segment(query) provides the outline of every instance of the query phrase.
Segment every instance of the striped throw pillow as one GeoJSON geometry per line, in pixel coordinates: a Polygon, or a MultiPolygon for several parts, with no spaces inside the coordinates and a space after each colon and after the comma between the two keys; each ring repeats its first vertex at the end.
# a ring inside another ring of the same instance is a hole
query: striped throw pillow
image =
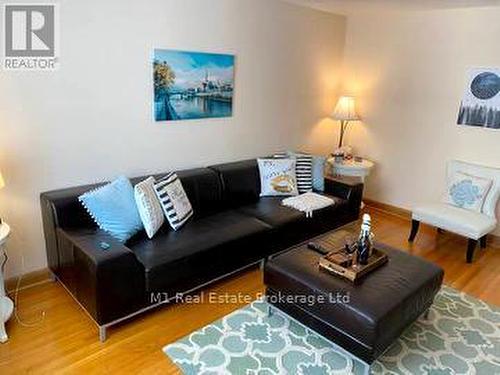
{"type": "Polygon", "coordinates": [[[176,231],[182,227],[193,214],[193,210],[190,202],[186,194],[181,182],[175,172],[173,172],[168,174],[159,181],[155,183],[154,187],[165,215],[172,228],[176,231]]]}
{"type": "Polygon", "coordinates": [[[312,166],[313,157],[308,154],[295,153],[296,163],[296,169],[297,187],[300,194],[313,191],[312,166]]]}

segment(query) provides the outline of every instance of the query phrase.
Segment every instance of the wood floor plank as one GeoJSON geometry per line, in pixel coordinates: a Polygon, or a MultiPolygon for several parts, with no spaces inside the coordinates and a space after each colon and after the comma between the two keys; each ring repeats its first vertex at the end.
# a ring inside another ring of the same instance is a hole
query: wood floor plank
{"type": "MultiPolygon", "coordinates": [[[[184,304],[171,304],[142,315],[109,330],[109,339],[104,343],[99,342],[95,325],[58,283],[43,284],[21,291],[18,300],[18,314],[27,326],[20,324],[13,316],[6,326],[11,340],[4,344],[0,344],[0,374],[21,374],[25,373],[44,374],[151,374],[179,374],[178,370],[161,351],[162,347],[183,337],[193,331],[208,324],[245,305],[242,301],[212,305],[208,300],[209,293],[215,292],[222,296],[240,293],[254,298],[264,291],[261,270],[254,268],[204,289],[205,302],[196,305],[184,304]]],[[[478,249],[473,264],[465,264],[466,240],[450,233],[438,234],[435,229],[423,225],[414,244],[408,244],[407,239],[410,226],[408,219],[367,207],[371,214],[376,238],[380,241],[435,262],[445,269],[445,283],[492,304],[500,305],[500,272],[500,250],[492,245],[482,251],[478,249]]]]}

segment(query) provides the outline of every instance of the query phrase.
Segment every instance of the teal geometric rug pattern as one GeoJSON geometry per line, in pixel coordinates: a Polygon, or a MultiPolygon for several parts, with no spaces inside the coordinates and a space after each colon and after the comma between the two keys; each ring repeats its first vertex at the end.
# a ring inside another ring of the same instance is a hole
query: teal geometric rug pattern
{"type": "MultiPolygon", "coordinates": [[[[250,374],[268,375],[283,374],[317,375],[330,374],[363,374],[367,365],[343,351],[330,342],[275,309],[271,317],[267,317],[267,304],[262,301],[256,301],[249,305],[236,311],[174,343],[166,346],[163,351],[184,373],[189,375],[250,374]]],[[[400,338],[371,367],[371,374],[417,374],[440,375],[465,374],[500,374],[500,309],[448,287],[443,287],[438,294],[427,319],[421,318],[406,330],[400,338]]]]}

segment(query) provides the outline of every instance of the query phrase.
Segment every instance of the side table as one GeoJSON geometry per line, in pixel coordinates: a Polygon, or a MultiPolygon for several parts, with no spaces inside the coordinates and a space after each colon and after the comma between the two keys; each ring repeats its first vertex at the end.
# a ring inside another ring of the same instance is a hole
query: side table
{"type": "Polygon", "coordinates": [[[4,248],[8,238],[10,234],[10,228],[5,222],[0,225],[0,342],[3,343],[7,341],[8,337],[5,328],[5,322],[11,317],[14,307],[12,300],[6,295],[4,283],[3,270],[5,263],[7,259],[4,248]]]}
{"type": "Polygon", "coordinates": [[[363,183],[365,179],[370,173],[374,165],[372,161],[366,159],[362,159],[362,161],[355,161],[354,159],[347,161],[337,161],[333,158],[328,158],[328,164],[332,167],[330,172],[334,175],[346,176],[355,177],[359,177],[363,183]]]}

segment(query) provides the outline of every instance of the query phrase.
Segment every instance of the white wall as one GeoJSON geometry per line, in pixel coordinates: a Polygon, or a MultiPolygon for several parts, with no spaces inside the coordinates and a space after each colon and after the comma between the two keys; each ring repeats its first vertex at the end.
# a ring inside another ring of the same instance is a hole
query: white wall
{"type": "Polygon", "coordinates": [[[345,61],[346,77],[344,82],[345,91],[357,96],[364,123],[352,128],[351,139],[357,150],[377,163],[376,169],[367,182],[367,196],[375,200],[409,209],[415,204],[439,198],[445,187],[445,164],[448,159],[457,159],[500,167],[500,131],[462,126],[457,126],[457,114],[466,83],[468,67],[500,67],[500,50],[497,45],[500,32],[500,8],[493,8],[397,13],[377,13],[349,16],[345,61]]]}
{"type": "Polygon", "coordinates": [[[12,225],[14,232],[8,251],[7,277],[46,267],[46,262],[38,200],[39,192],[109,179],[123,173],[132,176],[253,157],[281,149],[321,144],[323,137],[316,124],[328,111],[336,95],[345,36],[345,18],[315,11],[278,1],[260,0],[186,0],[126,1],[68,0],[60,3],[61,64],[58,72],[0,72],[0,165],[8,186],[0,193],[0,214],[12,225]],[[236,87],[233,118],[161,123],[152,122],[151,53],[154,47],[229,53],[236,54],[236,87]],[[21,265],[22,253],[26,264],[21,265]]]}

